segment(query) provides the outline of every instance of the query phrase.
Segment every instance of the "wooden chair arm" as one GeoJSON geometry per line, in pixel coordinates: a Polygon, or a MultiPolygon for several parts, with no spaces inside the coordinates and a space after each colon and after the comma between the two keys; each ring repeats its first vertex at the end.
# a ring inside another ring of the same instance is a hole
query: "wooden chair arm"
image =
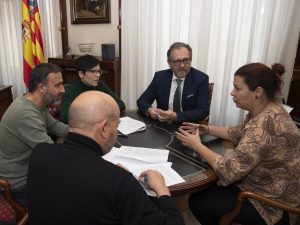
{"type": "Polygon", "coordinates": [[[271,206],[282,210],[288,212],[300,215],[300,209],[295,207],[289,206],[285,204],[268,198],[258,194],[248,191],[243,191],[239,193],[236,205],[235,205],[234,209],[222,216],[219,223],[221,225],[230,225],[233,220],[239,213],[241,209],[244,199],[248,198],[249,199],[253,199],[271,206]]]}
{"type": "Polygon", "coordinates": [[[25,208],[16,201],[11,192],[11,188],[9,183],[8,181],[4,179],[0,179],[0,185],[3,189],[3,196],[5,200],[9,203],[11,207],[15,210],[16,214],[16,220],[19,221],[25,216],[27,212],[25,208]]]}
{"type": "Polygon", "coordinates": [[[26,215],[16,224],[19,225],[27,225],[29,221],[28,217],[28,213],[26,213],[26,215]]]}
{"type": "Polygon", "coordinates": [[[244,191],[240,193],[239,197],[242,198],[248,198],[256,200],[262,202],[275,208],[281,209],[281,210],[295,214],[299,214],[300,216],[300,208],[293,207],[277,201],[252,192],[246,191],[244,191]]]}
{"type": "MultiPolygon", "coordinates": [[[[209,109],[211,105],[212,96],[214,87],[214,83],[209,83],[209,109]]],[[[208,125],[209,119],[209,115],[208,115],[202,120],[198,122],[201,124],[203,124],[208,125]]]]}

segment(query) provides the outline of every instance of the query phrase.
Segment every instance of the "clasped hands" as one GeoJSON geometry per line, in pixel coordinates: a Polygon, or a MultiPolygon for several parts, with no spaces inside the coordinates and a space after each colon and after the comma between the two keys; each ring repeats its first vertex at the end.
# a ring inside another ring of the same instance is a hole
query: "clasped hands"
{"type": "Polygon", "coordinates": [[[164,110],[152,107],[151,106],[148,110],[148,112],[149,116],[153,119],[158,120],[161,122],[166,122],[170,123],[176,120],[177,116],[176,112],[175,112],[171,110],[164,110]]]}

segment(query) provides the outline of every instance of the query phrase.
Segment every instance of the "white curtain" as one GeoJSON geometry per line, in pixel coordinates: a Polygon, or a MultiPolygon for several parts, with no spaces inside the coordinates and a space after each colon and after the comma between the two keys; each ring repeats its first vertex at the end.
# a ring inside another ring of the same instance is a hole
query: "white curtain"
{"type": "Polygon", "coordinates": [[[0,85],[13,85],[13,96],[15,97],[25,92],[25,86],[23,80],[23,69],[22,46],[22,28],[21,24],[22,20],[21,12],[22,8],[21,1],[19,0],[1,0],[0,3],[0,67],[0,85]]]}
{"type": "Polygon", "coordinates": [[[54,0],[48,1],[42,0],[38,0],[39,12],[40,10],[41,23],[43,38],[44,49],[45,53],[45,59],[46,61],[48,57],[55,57],[59,55],[62,55],[62,50],[61,33],[58,28],[60,27],[60,17],[59,0],[54,0]]]}
{"type": "Polygon", "coordinates": [[[284,91],[287,94],[295,58],[300,27],[300,1],[296,0],[279,1],[275,0],[156,0],[122,0],[122,6],[122,96],[129,109],[136,109],[136,100],[146,88],[152,79],[155,71],[168,68],[166,53],[169,45],[176,41],[182,41],[190,44],[193,50],[193,57],[192,66],[208,74],[211,82],[215,82],[210,117],[210,123],[221,125],[234,125],[239,123],[245,113],[236,107],[230,95],[232,88],[233,74],[241,66],[250,62],[261,62],[271,66],[274,62],[279,62],[285,65],[287,70],[284,91]]]}
{"type": "MultiPolygon", "coordinates": [[[[13,94],[14,98],[19,95],[23,95],[26,91],[23,79],[23,58],[22,35],[22,0],[1,0],[0,3],[0,76],[0,85],[13,85],[13,94]]],[[[43,1],[45,0],[38,0],[40,14],[42,26],[42,33],[44,48],[45,59],[52,56],[56,56],[61,54],[61,41],[60,34],[57,28],[58,28],[60,23],[59,18],[60,18],[59,7],[59,0],[43,1]]]]}

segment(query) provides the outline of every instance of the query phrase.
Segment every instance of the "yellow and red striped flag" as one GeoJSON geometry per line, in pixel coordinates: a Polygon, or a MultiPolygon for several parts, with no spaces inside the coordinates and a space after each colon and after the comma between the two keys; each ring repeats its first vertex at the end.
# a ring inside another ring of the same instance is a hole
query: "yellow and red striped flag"
{"type": "Polygon", "coordinates": [[[37,65],[44,62],[44,55],[42,38],[41,31],[41,27],[39,11],[38,7],[37,0],[23,0],[22,7],[22,19],[23,51],[24,73],[24,81],[26,86],[29,87],[29,79],[30,71],[37,65]]]}

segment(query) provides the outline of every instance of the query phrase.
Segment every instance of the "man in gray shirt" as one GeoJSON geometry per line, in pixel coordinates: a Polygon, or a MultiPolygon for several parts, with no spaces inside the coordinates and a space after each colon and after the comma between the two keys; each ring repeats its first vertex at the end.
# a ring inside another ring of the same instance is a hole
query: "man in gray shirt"
{"type": "Polygon", "coordinates": [[[25,198],[27,173],[29,161],[33,148],[39,143],[54,143],[48,134],[52,134],[58,137],[65,137],[68,132],[68,126],[54,119],[48,112],[46,107],[56,101],[61,100],[64,89],[61,69],[56,65],[48,63],[42,63],[35,67],[30,74],[30,81],[29,92],[23,96],[19,96],[9,107],[2,118],[0,125],[0,179],[4,179],[8,180],[12,188],[14,196],[18,201],[26,207],[26,196],[25,198]]]}

